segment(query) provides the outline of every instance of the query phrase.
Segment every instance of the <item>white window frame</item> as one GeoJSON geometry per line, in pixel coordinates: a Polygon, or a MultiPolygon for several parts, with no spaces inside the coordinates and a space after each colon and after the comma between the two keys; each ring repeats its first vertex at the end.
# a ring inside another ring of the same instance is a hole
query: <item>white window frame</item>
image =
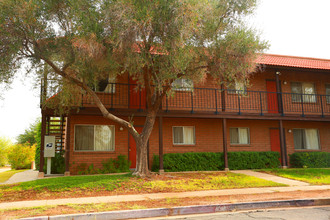
{"type": "Polygon", "coordinates": [[[195,127],[196,126],[172,126],[172,133],[173,145],[195,145],[196,143],[195,127]],[[184,130],[186,127],[193,128],[193,136],[194,140],[192,144],[186,143],[185,144],[185,139],[184,134],[185,134],[184,130]],[[175,137],[174,128],[182,128],[183,130],[183,143],[175,143],[175,137]]]}
{"type": "Polygon", "coordinates": [[[75,124],[74,129],[74,151],[77,152],[115,152],[115,125],[109,125],[101,124],[103,125],[93,124],[75,124]],[[93,144],[94,150],[77,150],[76,147],[76,127],[79,126],[93,126],[94,128],[94,140],[93,144]],[[112,127],[113,134],[112,136],[112,140],[113,150],[95,150],[95,127],[98,126],[103,126],[112,127]]]}
{"type": "Polygon", "coordinates": [[[316,92],[316,88],[315,83],[311,82],[291,82],[291,88],[292,98],[292,102],[297,103],[302,103],[300,102],[307,103],[316,103],[317,101],[316,92]],[[304,84],[312,84],[313,86],[313,93],[305,93],[304,88],[304,84]],[[297,93],[293,91],[293,88],[294,84],[298,85],[298,83],[300,88],[301,93],[297,93]]]}
{"type": "Polygon", "coordinates": [[[246,143],[232,143],[231,140],[231,136],[230,139],[230,144],[233,145],[250,145],[250,131],[249,127],[230,127],[230,129],[237,129],[238,137],[238,142],[240,139],[240,129],[247,129],[247,134],[248,142],[246,143]]]}
{"type": "Polygon", "coordinates": [[[234,84],[230,84],[227,88],[228,92],[228,94],[234,94],[247,95],[247,88],[244,82],[235,82],[234,84]]]}
{"type": "Polygon", "coordinates": [[[171,86],[174,91],[181,91],[192,92],[194,87],[194,84],[192,80],[190,79],[180,78],[178,79],[177,79],[173,82],[171,86]]]}
{"type": "Polygon", "coordinates": [[[305,138],[306,136],[306,130],[308,129],[312,129],[317,131],[318,147],[317,149],[306,148],[302,148],[302,147],[309,147],[305,145],[307,144],[305,142],[304,145],[306,146],[298,146],[301,147],[301,148],[296,148],[297,147],[295,141],[294,144],[294,150],[298,150],[298,151],[300,150],[317,151],[321,150],[320,139],[319,133],[319,129],[315,128],[293,128],[292,130],[293,140],[294,138],[294,130],[303,130],[304,132],[305,138]]]}

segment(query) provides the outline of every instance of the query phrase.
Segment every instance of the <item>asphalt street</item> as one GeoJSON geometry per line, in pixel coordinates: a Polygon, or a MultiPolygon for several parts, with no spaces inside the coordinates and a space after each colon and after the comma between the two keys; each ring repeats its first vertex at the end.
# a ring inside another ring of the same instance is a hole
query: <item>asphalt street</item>
{"type": "Polygon", "coordinates": [[[261,210],[244,211],[234,212],[224,212],[212,214],[204,214],[184,216],[178,216],[158,218],[146,218],[149,220],[167,220],[171,219],[180,220],[254,220],[258,219],[275,220],[300,220],[304,219],[325,220],[330,220],[330,206],[321,206],[317,207],[312,207],[290,208],[269,209],[261,210]]]}

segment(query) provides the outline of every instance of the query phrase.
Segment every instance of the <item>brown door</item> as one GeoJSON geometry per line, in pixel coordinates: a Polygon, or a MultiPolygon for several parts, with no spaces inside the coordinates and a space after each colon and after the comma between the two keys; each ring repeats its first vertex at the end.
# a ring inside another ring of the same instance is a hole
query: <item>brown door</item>
{"type": "Polygon", "coordinates": [[[267,80],[266,83],[267,95],[268,113],[278,113],[278,103],[277,94],[276,81],[267,80]]]}
{"type": "MultiPolygon", "coordinates": [[[[271,151],[278,152],[281,154],[280,141],[280,136],[279,129],[275,128],[271,128],[270,131],[270,137],[271,151]]],[[[279,157],[280,161],[282,160],[279,157]]]]}
{"type": "Polygon", "coordinates": [[[145,89],[138,88],[140,87],[135,84],[137,84],[135,80],[131,79],[129,81],[129,92],[130,90],[129,98],[130,96],[129,104],[130,104],[129,108],[136,109],[145,109],[146,107],[146,93],[145,89]]]}
{"type": "MultiPolygon", "coordinates": [[[[130,169],[131,168],[136,168],[136,143],[132,135],[130,133],[129,136],[129,160],[131,163],[130,169]]],[[[134,128],[138,131],[137,132],[141,133],[143,128],[144,127],[136,127],[134,128]]]]}

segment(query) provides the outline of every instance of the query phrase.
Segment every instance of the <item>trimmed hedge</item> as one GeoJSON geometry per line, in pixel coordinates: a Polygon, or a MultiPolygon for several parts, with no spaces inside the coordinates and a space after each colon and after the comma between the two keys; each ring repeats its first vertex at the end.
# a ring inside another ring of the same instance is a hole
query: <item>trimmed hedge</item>
{"type": "Polygon", "coordinates": [[[312,168],[330,168],[330,153],[328,152],[297,152],[290,155],[289,154],[291,167],[298,168],[305,168],[303,167],[312,168]]]}
{"type": "MultiPolygon", "coordinates": [[[[175,153],[165,154],[163,159],[164,167],[164,172],[191,171],[210,171],[223,170],[224,166],[223,153],[203,152],[191,152],[187,153],[175,153]]],[[[271,168],[275,168],[280,165],[278,152],[228,152],[228,161],[230,170],[245,169],[254,169],[271,168]]],[[[152,171],[159,171],[159,156],[154,154],[152,167],[152,171]]]]}

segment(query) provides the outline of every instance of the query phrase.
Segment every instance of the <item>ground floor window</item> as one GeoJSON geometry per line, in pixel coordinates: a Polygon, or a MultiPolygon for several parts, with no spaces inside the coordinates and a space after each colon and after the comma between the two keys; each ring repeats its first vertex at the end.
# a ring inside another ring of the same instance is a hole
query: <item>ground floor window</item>
{"type": "Polygon", "coordinates": [[[233,144],[249,144],[250,142],[249,133],[249,129],[247,128],[230,128],[230,143],[233,144]]]}
{"type": "Polygon", "coordinates": [[[75,125],[75,151],[114,151],[115,149],[114,143],[115,133],[114,125],[75,125]]]}
{"type": "Polygon", "coordinates": [[[294,145],[295,149],[305,149],[316,150],[320,149],[319,143],[319,139],[318,130],[316,129],[293,129],[294,145]]]}
{"type": "Polygon", "coordinates": [[[195,144],[195,127],[193,126],[174,126],[173,129],[173,144],[176,144],[191,145],[195,144]]]}

